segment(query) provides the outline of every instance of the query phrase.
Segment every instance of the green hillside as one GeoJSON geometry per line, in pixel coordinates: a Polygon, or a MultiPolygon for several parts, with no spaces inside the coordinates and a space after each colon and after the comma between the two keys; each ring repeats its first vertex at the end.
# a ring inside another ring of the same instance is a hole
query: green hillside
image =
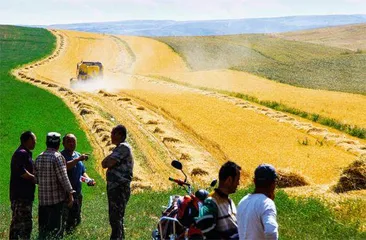
{"type": "Polygon", "coordinates": [[[354,52],[350,50],[308,43],[286,40],[269,35],[259,34],[248,34],[244,35],[213,36],[201,37],[162,37],[154,38],[167,44],[176,52],[182,56],[193,71],[217,69],[231,69],[248,72],[260,76],[283,83],[308,88],[329,90],[362,94],[366,94],[366,54],[362,52],[354,52]]]}
{"type": "Polygon", "coordinates": [[[330,46],[337,47],[349,49],[355,51],[366,51],[366,24],[364,23],[362,24],[358,24],[346,25],[331,27],[298,31],[289,32],[285,33],[279,33],[275,36],[282,38],[289,40],[293,40],[305,42],[315,43],[330,46]]]}

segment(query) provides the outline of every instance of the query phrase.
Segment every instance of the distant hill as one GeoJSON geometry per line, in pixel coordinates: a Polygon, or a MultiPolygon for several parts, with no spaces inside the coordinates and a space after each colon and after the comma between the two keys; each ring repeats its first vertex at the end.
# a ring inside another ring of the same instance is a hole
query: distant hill
{"type": "MultiPolygon", "coordinates": [[[[345,49],[305,42],[288,40],[276,37],[277,34],[243,34],[241,35],[211,36],[198,36],[194,37],[190,36],[180,37],[155,37],[155,39],[167,44],[185,60],[190,68],[194,71],[199,71],[219,69],[230,69],[247,72],[279,82],[301,87],[354,93],[366,95],[366,86],[365,82],[366,76],[366,54],[362,51],[353,51],[345,49]]],[[[331,37],[324,34],[325,39],[331,37]]],[[[366,39],[366,32],[364,32],[364,39],[366,39]]]]}
{"type": "Polygon", "coordinates": [[[94,23],[67,24],[55,25],[51,25],[46,27],[61,29],[65,29],[90,32],[127,35],[142,36],[198,36],[221,35],[252,33],[277,33],[300,30],[342,25],[362,23],[366,23],[366,14],[361,15],[335,15],[313,16],[294,16],[288,17],[266,18],[239,19],[229,20],[188,21],[175,21],[163,20],[159,21],[149,20],[127,21],[114,22],[94,23]]]}
{"type": "Polygon", "coordinates": [[[351,25],[332,27],[317,29],[301,31],[291,32],[279,34],[276,34],[276,36],[289,40],[293,40],[298,41],[314,43],[354,50],[356,51],[359,50],[366,51],[366,24],[358,24],[356,25],[351,25]]]}

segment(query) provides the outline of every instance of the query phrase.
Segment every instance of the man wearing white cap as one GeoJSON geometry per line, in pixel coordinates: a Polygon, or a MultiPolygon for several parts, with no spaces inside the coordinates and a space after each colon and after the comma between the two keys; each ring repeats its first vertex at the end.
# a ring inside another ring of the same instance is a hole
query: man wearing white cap
{"type": "Polygon", "coordinates": [[[254,180],[255,188],[254,193],[246,195],[238,204],[237,215],[239,239],[251,239],[255,240],[266,239],[278,240],[278,224],[276,219],[277,213],[274,201],[275,194],[274,192],[276,184],[277,175],[273,166],[268,164],[261,164],[256,169],[254,175],[254,180]]]}
{"type": "Polygon", "coordinates": [[[61,135],[56,132],[51,132],[47,134],[46,141],[47,149],[38,156],[35,162],[35,179],[38,186],[39,210],[38,214],[39,216],[39,239],[46,239],[63,238],[63,210],[66,200],[70,208],[73,203],[73,190],[67,174],[66,166],[66,162],[64,158],[58,150],[61,142],[61,135]]]}

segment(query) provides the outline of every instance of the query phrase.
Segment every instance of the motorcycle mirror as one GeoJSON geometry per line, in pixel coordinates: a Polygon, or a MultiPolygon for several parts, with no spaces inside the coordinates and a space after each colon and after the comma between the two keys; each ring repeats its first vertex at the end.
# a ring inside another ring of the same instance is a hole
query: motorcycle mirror
{"type": "Polygon", "coordinates": [[[217,183],[217,179],[215,179],[211,182],[210,187],[214,187],[217,183]]]}
{"type": "Polygon", "coordinates": [[[182,170],[183,168],[182,163],[177,160],[173,160],[171,163],[171,165],[175,168],[179,170],[182,170]]]}

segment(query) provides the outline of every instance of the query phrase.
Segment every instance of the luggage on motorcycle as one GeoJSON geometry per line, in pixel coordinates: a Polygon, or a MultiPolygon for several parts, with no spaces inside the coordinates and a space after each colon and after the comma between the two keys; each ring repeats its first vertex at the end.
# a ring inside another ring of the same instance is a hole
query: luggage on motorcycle
{"type": "Polygon", "coordinates": [[[194,222],[194,217],[198,216],[198,203],[197,199],[193,199],[191,196],[187,195],[178,200],[178,211],[177,218],[181,224],[187,227],[191,226],[194,222]]]}
{"type": "Polygon", "coordinates": [[[171,235],[175,233],[178,234],[182,232],[183,232],[184,228],[177,220],[178,210],[178,202],[181,197],[182,196],[170,196],[169,204],[168,205],[166,209],[162,212],[162,216],[159,222],[158,227],[160,235],[160,239],[170,239],[171,235]]]}

